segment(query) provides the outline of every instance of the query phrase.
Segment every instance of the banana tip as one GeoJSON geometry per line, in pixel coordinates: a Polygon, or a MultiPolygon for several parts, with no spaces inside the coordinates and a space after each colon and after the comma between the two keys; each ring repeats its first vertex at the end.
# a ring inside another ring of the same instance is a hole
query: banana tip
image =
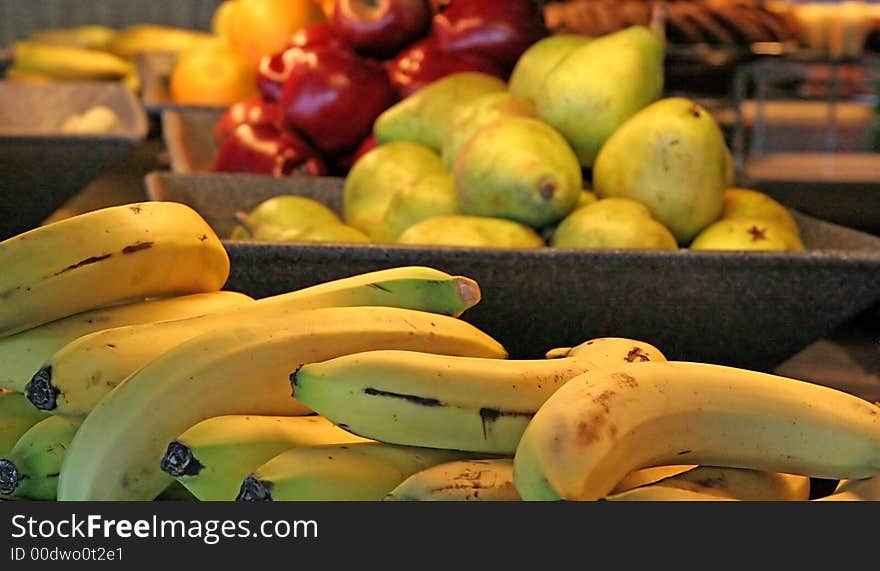
{"type": "Polygon", "coordinates": [[[189,447],[179,441],[174,441],[169,444],[165,453],[161,461],[160,466],[163,471],[176,478],[184,476],[195,476],[202,470],[203,466],[195,457],[189,447]]]}
{"type": "Polygon", "coordinates": [[[13,494],[17,488],[21,480],[21,476],[17,468],[14,463],[3,458],[0,462],[0,493],[7,495],[13,494]]]}
{"type": "Polygon", "coordinates": [[[47,411],[54,410],[57,406],[57,398],[60,393],[60,391],[52,385],[52,366],[46,366],[39,370],[26,385],[25,392],[27,399],[38,409],[47,411]]]}
{"type": "Polygon", "coordinates": [[[249,501],[253,502],[266,501],[273,501],[271,494],[271,482],[262,481],[252,475],[245,478],[242,483],[238,496],[236,497],[236,501],[249,501]]]}
{"type": "Polygon", "coordinates": [[[481,301],[481,290],[479,284],[473,279],[461,276],[457,276],[455,279],[455,284],[458,295],[467,308],[471,308],[481,301]]]}

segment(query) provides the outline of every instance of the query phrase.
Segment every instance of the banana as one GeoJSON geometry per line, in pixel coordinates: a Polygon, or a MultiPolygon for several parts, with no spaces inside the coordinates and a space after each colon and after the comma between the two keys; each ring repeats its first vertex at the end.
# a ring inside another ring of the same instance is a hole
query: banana
{"type": "Polygon", "coordinates": [[[133,302],[79,313],[0,339],[0,385],[18,392],[25,392],[27,384],[33,376],[55,352],[67,344],[87,334],[120,326],[191,317],[252,302],[252,298],[243,293],[220,291],[133,302]]]}
{"type": "Polygon", "coordinates": [[[259,467],[242,481],[236,501],[380,501],[393,489],[411,475],[440,463],[464,458],[463,453],[454,451],[400,446],[377,442],[356,443],[315,446],[291,449],[274,457],[259,467]]]}
{"type": "Polygon", "coordinates": [[[329,361],[304,365],[291,379],[295,397],[313,410],[351,432],[383,442],[405,445],[463,450],[512,456],[531,417],[548,397],[569,379],[586,371],[615,366],[629,361],[664,360],[662,353],[653,346],[631,339],[618,339],[608,343],[584,342],[576,357],[527,360],[504,360],[453,356],[401,351],[376,351],[344,356],[329,361]]]}
{"type": "Polygon", "coordinates": [[[38,227],[0,243],[0,337],[9,335],[81,312],[128,300],[216,291],[224,285],[229,273],[229,258],[221,241],[204,219],[190,207],[180,203],[154,201],[104,208],[38,227]]]}
{"type": "Polygon", "coordinates": [[[610,493],[613,494],[649,485],[654,484],[669,477],[684,473],[697,467],[697,465],[670,465],[668,466],[657,466],[645,468],[633,471],[616,484],[610,493]]]}
{"type": "MultiPolygon", "coordinates": [[[[805,476],[766,471],[727,467],[699,466],[690,470],[665,478],[641,488],[650,487],[671,488],[704,494],[715,495],[745,501],[805,501],[809,499],[810,491],[810,478],[805,476]]],[[[604,499],[615,500],[613,492],[604,499]]],[[[640,494],[636,493],[626,497],[631,500],[640,494]]],[[[632,488],[621,493],[633,492],[632,488]]]]}
{"type": "Polygon", "coordinates": [[[179,54],[195,48],[213,39],[212,34],[199,30],[146,23],[141,23],[128,26],[117,33],[107,45],[107,51],[125,59],[131,59],[140,53],[157,52],[179,54]]]}
{"type": "Polygon", "coordinates": [[[457,316],[480,300],[479,286],[475,281],[465,277],[450,275],[435,269],[416,266],[390,269],[341,279],[292,292],[262,299],[241,307],[188,319],[149,323],[99,331],[78,339],[60,349],[40,368],[26,386],[26,394],[38,408],[58,414],[84,416],[114,387],[130,374],[168,350],[200,334],[227,327],[235,323],[247,321],[257,322],[268,317],[284,317],[292,322],[294,313],[322,307],[369,306],[377,305],[413,309],[457,316]]]}
{"type": "Polygon", "coordinates": [[[23,394],[11,392],[0,393],[0,456],[7,454],[11,450],[22,435],[35,424],[47,417],[47,413],[38,410],[29,402],[23,394]]]}
{"type": "Polygon", "coordinates": [[[68,28],[48,28],[38,30],[31,34],[28,39],[33,42],[89,49],[106,50],[117,33],[117,29],[99,25],[85,25],[68,28]]]}
{"type": "Polygon", "coordinates": [[[58,477],[66,451],[80,424],[80,420],[51,416],[40,421],[23,434],[11,451],[0,460],[0,495],[37,500],[56,500],[58,477]]]}
{"type": "Polygon", "coordinates": [[[385,496],[384,501],[521,501],[513,483],[513,469],[512,458],[494,458],[493,459],[459,460],[438,464],[415,473],[400,483],[385,496]]]}
{"type": "Polygon", "coordinates": [[[395,348],[504,359],[507,353],[499,343],[462,319],[415,310],[386,307],[336,307],[303,311],[293,316],[278,316],[243,322],[198,336],[168,351],[135,372],[101,400],[84,421],[72,444],[61,471],[58,498],[62,500],[140,500],[154,498],[172,479],[159,468],[169,442],[202,419],[227,414],[300,415],[313,412],[290,396],[289,374],[302,364],[361,351],[395,348]]]}
{"type": "Polygon", "coordinates": [[[194,425],[169,444],[160,464],[163,471],[174,477],[200,501],[227,501],[234,500],[245,477],[258,467],[280,453],[296,447],[368,441],[343,430],[320,416],[275,416],[223,415],[204,420],[194,425]]]}
{"type": "Polygon", "coordinates": [[[125,76],[135,68],[133,63],[110,53],[100,50],[31,41],[19,41],[12,44],[13,61],[18,70],[42,74],[61,80],[96,80],[119,79],[125,76]]]}
{"type": "Polygon", "coordinates": [[[607,495],[624,476],[636,469],[679,462],[754,469],[831,479],[864,478],[880,473],[880,407],[843,391],[781,376],[719,365],[690,362],[649,362],[585,373],[569,381],[546,401],[526,429],[515,454],[514,477],[517,489],[524,500],[594,500],[607,495]]]}
{"type": "Polygon", "coordinates": [[[606,501],[742,501],[738,499],[723,493],[711,493],[683,488],[649,485],[624,491],[601,498],[606,501]]]}
{"type": "Polygon", "coordinates": [[[812,501],[880,501],[880,476],[873,476],[875,477],[860,479],[846,479],[839,482],[833,493],[823,497],[817,498],[812,501]]]}

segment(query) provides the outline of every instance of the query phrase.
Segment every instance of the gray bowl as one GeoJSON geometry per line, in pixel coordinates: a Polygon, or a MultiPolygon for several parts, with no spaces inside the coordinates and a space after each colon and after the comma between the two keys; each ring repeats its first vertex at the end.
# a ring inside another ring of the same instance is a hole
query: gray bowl
{"type": "Polygon", "coordinates": [[[148,128],[146,115],[136,96],[117,82],[78,82],[45,84],[29,84],[0,81],[0,213],[0,239],[4,239],[36,227],[67,200],[121,159],[146,137],[148,128]],[[111,134],[64,134],[60,127],[69,116],[84,112],[97,105],[106,105],[120,117],[120,124],[111,134]]]}
{"type": "MultiPolygon", "coordinates": [[[[233,264],[227,288],[263,297],[362,272],[403,265],[425,265],[474,278],[480,284],[484,299],[462,317],[503,341],[514,358],[540,358],[548,348],[573,345],[591,337],[622,336],[642,339],[656,345],[670,358],[711,362],[769,371],[817,339],[880,301],[880,238],[796,213],[807,252],[739,252],[610,250],[512,249],[297,243],[278,244],[224,240],[233,264]]],[[[342,180],[337,178],[287,178],[226,174],[153,172],[144,180],[149,199],[183,202],[197,210],[222,237],[230,235],[235,210],[249,210],[266,198],[285,193],[312,197],[339,211],[342,180]]]]}

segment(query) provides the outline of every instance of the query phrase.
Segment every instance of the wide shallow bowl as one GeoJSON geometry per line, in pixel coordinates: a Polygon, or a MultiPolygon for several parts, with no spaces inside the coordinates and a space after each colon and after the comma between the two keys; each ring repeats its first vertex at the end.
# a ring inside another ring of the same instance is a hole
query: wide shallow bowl
{"type": "Polygon", "coordinates": [[[114,82],[59,82],[51,84],[31,84],[0,81],[0,199],[0,240],[36,227],[67,200],[121,159],[146,137],[148,129],[147,119],[142,106],[134,94],[122,85],[114,82]],[[110,133],[72,134],[63,132],[62,126],[68,117],[82,113],[98,105],[110,107],[120,119],[117,127],[110,133]]]}
{"type": "MultiPolygon", "coordinates": [[[[880,238],[796,213],[808,251],[800,252],[745,252],[597,250],[459,248],[362,244],[271,243],[224,240],[233,265],[226,288],[264,297],[363,272],[403,265],[425,265],[476,279],[482,288],[482,301],[462,317],[502,341],[515,358],[539,358],[550,348],[571,345],[598,336],[624,336],[642,339],[659,347],[669,358],[711,362],[768,371],[880,299],[880,238]]],[[[145,181],[148,199],[183,202],[197,210],[222,237],[230,235],[235,210],[247,211],[268,197],[289,193],[314,198],[340,211],[342,179],[305,177],[281,179],[259,176],[196,173],[182,174],[162,171],[148,174],[145,181]]]]}

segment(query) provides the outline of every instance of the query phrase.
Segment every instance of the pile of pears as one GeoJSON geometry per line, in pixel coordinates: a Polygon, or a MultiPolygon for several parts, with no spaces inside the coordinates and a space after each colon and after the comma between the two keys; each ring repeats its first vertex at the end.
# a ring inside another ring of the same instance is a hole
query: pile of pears
{"type": "Polygon", "coordinates": [[[634,26],[599,37],[561,34],[539,40],[522,54],[507,82],[479,72],[462,72],[443,77],[390,107],[376,119],[373,130],[379,145],[359,158],[345,178],[341,219],[335,222],[358,233],[358,242],[444,246],[517,248],[616,249],[803,250],[798,224],[786,208],[758,190],[735,188],[732,159],[723,134],[713,116],[694,101],[681,97],[663,97],[664,42],[648,27],[634,26]]]}

